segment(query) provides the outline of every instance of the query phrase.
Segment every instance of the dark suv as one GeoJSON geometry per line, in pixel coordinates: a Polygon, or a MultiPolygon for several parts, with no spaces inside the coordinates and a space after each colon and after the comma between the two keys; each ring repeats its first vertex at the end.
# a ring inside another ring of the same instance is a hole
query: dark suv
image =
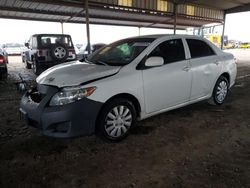
{"type": "Polygon", "coordinates": [[[55,65],[60,63],[69,61],[76,60],[76,54],[75,52],[73,43],[70,35],[56,34],[35,34],[37,35],[32,35],[28,43],[25,43],[25,46],[28,47],[28,50],[24,52],[24,61],[26,64],[26,68],[29,69],[33,68],[34,73],[38,75],[39,74],[41,73],[44,68],[48,68],[55,65]]]}

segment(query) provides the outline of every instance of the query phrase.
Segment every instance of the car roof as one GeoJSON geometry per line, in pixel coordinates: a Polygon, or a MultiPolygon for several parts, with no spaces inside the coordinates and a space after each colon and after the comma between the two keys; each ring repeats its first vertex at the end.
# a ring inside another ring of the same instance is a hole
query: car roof
{"type": "Polygon", "coordinates": [[[70,35],[64,34],[49,34],[43,33],[45,34],[36,34],[32,35],[32,37],[36,37],[45,36],[65,36],[70,37],[70,35]]]}
{"type": "Polygon", "coordinates": [[[136,38],[150,38],[157,39],[167,37],[171,38],[172,37],[178,37],[185,38],[189,38],[204,39],[200,36],[190,35],[185,34],[187,35],[183,34],[175,34],[177,35],[171,34],[155,34],[153,35],[144,35],[133,37],[131,37],[131,39],[136,38]]]}
{"type": "MultiPolygon", "coordinates": [[[[170,39],[180,38],[193,39],[203,41],[205,42],[217,52],[215,53],[221,53],[222,51],[211,42],[210,41],[206,39],[201,36],[192,35],[182,34],[175,34],[177,35],[171,34],[157,34],[155,35],[143,35],[134,37],[126,38],[129,40],[140,39],[140,38],[145,39],[147,38],[155,40],[153,41],[157,40],[166,39],[167,41],[168,37],[170,39]]],[[[127,39],[123,39],[119,41],[125,40],[127,39]]]]}

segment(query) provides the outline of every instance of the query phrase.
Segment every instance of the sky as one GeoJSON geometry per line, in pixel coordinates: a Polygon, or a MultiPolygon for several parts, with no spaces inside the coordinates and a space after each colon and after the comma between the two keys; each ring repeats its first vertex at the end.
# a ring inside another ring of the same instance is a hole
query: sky
{"type": "MultiPolygon", "coordinates": [[[[11,42],[22,43],[22,44],[29,39],[32,34],[47,33],[61,33],[61,23],[49,22],[28,21],[20,20],[0,19],[0,23],[1,27],[0,32],[0,44],[9,43],[11,42]]],[[[163,29],[141,28],[140,30],[136,27],[107,26],[101,25],[90,25],[91,37],[91,43],[99,43],[99,42],[107,44],[120,39],[128,37],[141,35],[152,34],[168,34],[174,32],[171,30],[163,29]]],[[[250,16],[250,12],[246,12],[242,13],[238,13],[227,15],[226,19],[225,34],[229,39],[234,40],[239,40],[245,42],[250,42],[250,26],[249,22],[250,16]]],[[[74,24],[64,23],[64,33],[71,35],[75,44],[81,44],[86,43],[86,28],[85,24],[74,24]]],[[[187,31],[178,31],[177,34],[185,34],[187,31]]]]}

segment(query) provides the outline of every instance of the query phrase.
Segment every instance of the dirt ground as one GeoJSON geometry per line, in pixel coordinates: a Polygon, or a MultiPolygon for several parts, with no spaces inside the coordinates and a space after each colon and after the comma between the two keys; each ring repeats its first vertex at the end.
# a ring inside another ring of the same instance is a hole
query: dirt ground
{"type": "Polygon", "coordinates": [[[0,188],[13,187],[39,187],[43,188],[52,187],[64,188],[75,187],[91,188],[95,187],[106,188],[144,188],[187,187],[194,188],[198,187],[219,188],[233,187],[238,188],[245,188],[250,187],[250,79],[250,50],[230,50],[238,59],[238,72],[237,83],[232,89],[226,102],[223,106],[212,106],[202,102],[156,116],[138,123],[130,136],[120,143],[107,143],[94,136],[71,139],[54,139],[43,136],[35,129],[28,127],[19,118],[18,110],[20,98],[22,94],[18,92],[14,83],[19,79],[17,72],[27,80],[35,78],[31,71],[26,71],[19,58],[11,56],[9,66],[10,74],[7,80],[0,81],[0,188]]]}

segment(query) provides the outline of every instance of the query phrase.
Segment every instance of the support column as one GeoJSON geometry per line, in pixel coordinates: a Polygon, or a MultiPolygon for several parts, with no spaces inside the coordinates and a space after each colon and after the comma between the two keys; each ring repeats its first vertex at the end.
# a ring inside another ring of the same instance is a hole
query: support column
{"type": "Polygon", "coordinates": [[[176,35],[176,31],[177,19],[177,3],[174,3],[174,35],[176,35]]]}
{"type": "Polygon", "coordinates": [[[138,31],[140,33],[138,33],[140,37],[141,33],[141,27],[138,27],[138,31]]]}
{"type": "Polygon", "coordinates": [[[224,37],[225,31],[226,17],[226,13],[224,13],[224,19],[222,20],[224,20],[222,33],[221,44],[221,48],[223,51],[224,47],[224,37]]]}
{"type": "Polygon", "coordinates": [[[61,23],[61,31],[63,35],[64,33],[64,26],[62,21],[61,23]]]}
{"type": "Polygon", "coordinates": [[[87,40],[87,49],[89,55],[91,53],[90,38],[90,34],[89,19],[89,4],[88,0],[85,0],[85,9],[86,23],[87,40]]]}

